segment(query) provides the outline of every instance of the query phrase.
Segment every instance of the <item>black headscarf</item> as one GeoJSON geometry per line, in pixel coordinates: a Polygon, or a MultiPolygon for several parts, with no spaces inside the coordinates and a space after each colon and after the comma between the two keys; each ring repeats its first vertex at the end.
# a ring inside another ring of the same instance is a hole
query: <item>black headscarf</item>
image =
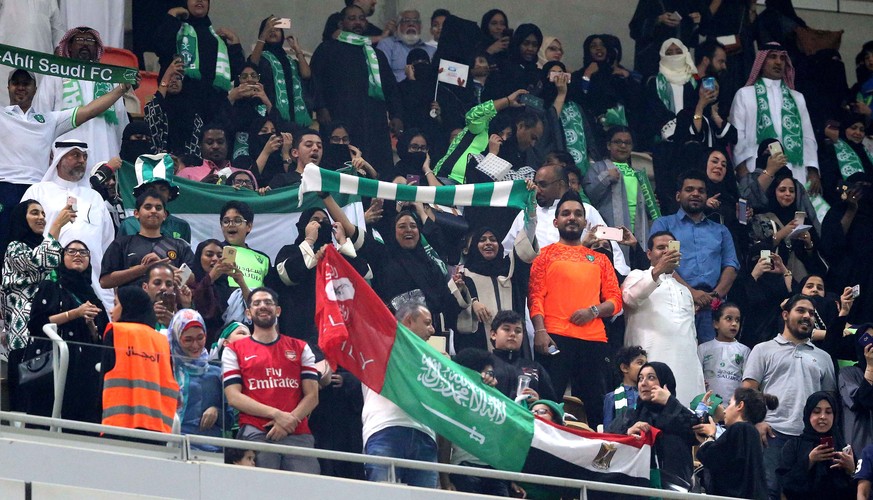
{"type": "MultiPolygon", "coordinates": [[[[187,94],[184,91],[185,85],[188,79],[183,76],[182,81],[183,91],[174,95],[168,91],[162,101],[161,108],[167,116],[168,134],[167,147],[171,150],[166,152],[185,151],[185,146],[191,139],[195,120],[198,115],[196,106],[192,105],[187,94]]],[[[158,76],[159,82],[168,68],[162,68],[158,76]]]]}
{"type": "MultiPolygon", "coordinates": [[[[80,272],[66,267],[64,259],[62,257],[56,270],[57,276],[57,281],[60,287],[66,290],[72,294],[82,303],[89,302],[98,307],[103,308],[103,303],[94,290],[92,284],[92,267],[90,257],[89,264],[86,269],[80,272]]],[[[77,243],[88,249],[88,246],[83,242],[79,240],[72,240],[64,247],[64,251],[74,243],[77,243]]]]}
{"type": "Polygon", "coordinates": [[[490,232],[496,236],[497,234],[494,230],[487,226],[483,226],[476,229],[472,234],[468,253],[465,259],[465,267],[471,271],[478,274],[491,277],[504,276],[508,276],[510,267],[510,259],[504,256],[504,248],[499,240],[495,258],[487,261],[482,255],[478,248],[478,242],[485,233],[490,232]]]}
{"type": "Polygon", "coordinates": [[[619,39],[613,35],[607,34],[595,34],[587,37],[583,44],[583,70],[589,66],[594,61],[590,53],[590,44],[596,39],[600,39],[603,43],[607,50],[606,60],[602,63],[605,67],[611,67],[614,62],[620,62],[622,57],[622,47],[619,39]]]}
{"type": "Polygon", "coordinates": [[[212,238],[201,241],[198,245],[194,253],[195,255],[195,264],[192,270],[195,280],[198,282],[204,278],[208,271],[203,268],[201,263],[202,255],[206,247],[211,244],[217,245],[220,248],[222,248],[222,244],[219,240],[212,238]]]}
{"type": "Polygon", "coordinates": [[[848,139],[846,136],[846,130],[853,125],[857,123],[861,123],[866,124],[865,116],[852,113],[841,120],[840,129],[840,137],[855,153],[858,157],[865,172],[869,174],[873,175],[873,163],[867,153],[863,143],[857,143],[848,139]]]}
{"type": "Polygon", "coordinates": [[[818,391],[809,396],[806,401],[803,412],[803,420],[804,428],[802,434],[802,439],[814,441],[817,445],[821,437],[833,436],[834,440],[834,448],[838,450],[842,449],[846,444],[839,427],[842,423],[841,416],[841,405],[830,391],[818,391]],[[820,433],[813,428],[810,422],[810,418],[814,409],[821,400],[827,400],[831,406],[833,414],[833,425],[829,431],[824,433],[820,433]]]}
{"type": "Polygon", "coordinates": [[[873,71],[867,69],[864,63],[865,54],[869,52],[873,52],[873,40],[872,40],[865,43],[862,47],[861,51],[855,56],[856,72],[856,80],[859,87],[872,78],[873,78],[873,71]]]}
{"type": "Polygon", "coordinates": [[[481,19],[480,26],[481,31],[484,39],[489,40],[488,45],[492,43],[496,40],[491,35],[489,31],[489,24],[493,17],[498,14],[502,14],[506,22],[508,28],[509,24],[508,16],[502,10],[498,9],[491,9],[484,14],[481,19]]]}
{"type": "Polygon", "coordinates": [[[132,164],[134,164],[137,158],[142,155],[155,153],[151,139],[151,132],[149,128],[148,123],[142,120],[136,120],[130,122],[123,130],[120,150],[119,155],[122,160],[132,164]],[[147,137],[145,140],[138,140],[134,141],[129,138],[133,135],[143,135],[147,137]]]}
{"type": "Polygon", "coordinates": [[[446,289],[445,277],[434,261],[428,255],[420,239],[423,232],[423,224],[416,213],[407,209],[402,209],[394,219],[390,233],[383,235],[386,248],[394,259],[402,265],[410,274],[414,278],[417,285],[424,292],[425,296],[432,300],[439,300],[443,295],[446,289]],[[415,221],[419,229],[419,239],[414,249],[408,250],[401,247],[396,238],[396,227],[399,219],[405,216],[411,216],[415,221]]]}
{"type": "Polygon", "coordinates": [[[9,233],[9,242],[19,241],[24,243],[32,249],[35,248],[43,242],[44,238],[42,234],[34,232],[30,227],[26,218],[30,205],[35,204],[40,205],[38,201],[32,199],[28,199],[19,203],[13,208],[9,218],[10,222],[9,233]]]}
{"type": "Polygon", "coordinates": [[[791,170],[787,167],[782,167],[776,173],[772,182],[769,186],[766,192],[768,206],[767,211],[773,213],[783,225],[790,223],[795,218],[795,211],[800,210],[799,206],[800,188],[799,183],[794,179],[791,170]],[[776,194],[777,187],[786,179],[791,179],[795,189],[795,200],[793,204],[785,208],[779,204],[776,194]]]}
{"type": "Polygon", "coordinates": [[[152,301],[148,294],[139,285],[129,285],[119,288],[117,291],[118,300],[122,308],[122,312],[118,322],[140,323],[152,327],[158,322],[154,313],[152,301]]]}
{"type": "MultiPolygon", "coordinates": [[[[305,238],[305,229],[312,217],[317,212],[322,212],[327,217],[327,213],[324,208],[310,208],[302,212],[296,224],[298,234],[294,244],[296,246],[301,244],[305,238]]],[[[317,251],[323,246],[331,243],[332,239],[332,228],[329,219],[325,218],[320,225],[315,244],[313,246],[313,250],[317,251]]]]}
{"type": "Polygon", "coordinates": [[[707,190],[707,196],[711,197],[717,194],[721,193],[719,200],[723,205],[727,201],[729,206],[733,207],[739,197],[738,189],[729,155],[722,148],[711,148],[704,151],[700,163],[702,172],[706,178],[705,182],[707,190]],[[710,155],[717,151],[722,153],[727,160],[725,171],[725,175],[721,182],[717,183],[709,179],[706,173],[708,163],[710,155]]]}
{"type": "Polygon", "coordinates": [[[548,109],[554,102],[557,96],[558,91],[555,83],[549,81],[549,75],[552,69],[556,66],[560,68],[562,72],[566,73],[567,71],[566,65],[559,61],[549,61],[543,65],[541,82],[542,88],[540,95],[544,102],[544,106],[548,109]]]}
{"type": "MultiPolygon", "coordinates": [[[[675,397],[677,393],[675,376],[669,366],[665,363],[652,361],[647,363],[641,367],[640,373],[646,366],[653,368],[659,380],[660,386],[665,388],[675,397]]],[[[638,404],[640,405],[652,407],[653,406],[659,407],[659,405],[644,401],[640,399],[638,404]]]]}
{"type": "MultiPolygon", "coordinates": [[[[429,146],[431,142],[421,129],[411,128],[406,130],[398,138],[396,149],[399,160],[395,165],[395,173],[402,176],[411,175],[423,175],[422,168],[427,155],[425,152],[409,152],[408,149],[412,139],[418,136],[423,136],[429,146]]],[[[426,185],[426,182],[421,183],[426,185]]]]}
{"type": "Polygon", "coordinates": [[[529,23],[520,24],[514,32],[509,44],[508,51],[511,62],[515,64],[519,64],[527,68],[531,66],[536,67],[538,60],[536,56],[530,61],[526,61],[522,59],[520,53],[521,45],[528,36],[534,35],[541,46],[543,39],[543,35],[540,29],[535,24],[529,23]]]}

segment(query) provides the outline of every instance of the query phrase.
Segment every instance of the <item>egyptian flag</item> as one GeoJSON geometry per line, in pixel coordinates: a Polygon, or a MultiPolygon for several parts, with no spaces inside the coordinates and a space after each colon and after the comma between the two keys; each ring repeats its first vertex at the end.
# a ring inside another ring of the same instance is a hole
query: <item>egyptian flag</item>
{"type": "Polygon", "coordinates": [[[452,362],[398,322],[368,284],[330,245],[317,268],[317,292],[316,320],[320,328],[319,345],[330,363],[341,365],[361,380],[363,384],[390,400],[415,419],[496,469],[648,487],[652,446],[655,434],[648,434],[639,439],[632,436],[591,433],[554,425],[533,415],[498,391],[482,383],[480,374],[452,362]]]}

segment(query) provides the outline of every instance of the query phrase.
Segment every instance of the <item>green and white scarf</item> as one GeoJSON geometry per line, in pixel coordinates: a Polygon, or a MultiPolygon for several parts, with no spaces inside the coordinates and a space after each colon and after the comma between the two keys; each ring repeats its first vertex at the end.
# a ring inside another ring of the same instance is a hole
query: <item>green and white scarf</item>
{"type": "MultiPolygon", "coordinates": [[[[654,191],[647,174],[644,170],[637,170],[631,167],[628,163],[612,162],[622,175],[626,177],[633,177],[637,180],[639,187],[642,191],[646,212],[653,221],[661,216],[659,207],[655,200],[654,191]]],[[[628,199],[636,199],[637,192],[632,193],[628,190],[628,199]]],[[[633,221],[634,215],[635,214],[630,214],[633,221]]],[[[625,183],[626,188],[629,183],[625,183]]]]}
{"type": "MultiPolygon", "coordinates": [[[[836,157],[839,165],[840,173],[845,181],[850,176],[858,172],[864,172],[864,168],[858,155],[844,140],[841,139],[834,144],[836,152],[836,157]]],[[[873,156],[868,150],[866,153],[871,162],[873,162],[873,156]]]]}
{"type": "MultiPolygon", "coordinates": [[[[199,55],[198,35],[193,27],[187,23],[183,23],[176,37],[177,43],[177,51],[180,55],[185,70],[184,75],[197,81],[202,79],[199,55]]],[[[209,31],[216,40],[218,46],[214,79],[212,83],[214,87],[230,92],[232,88],[230,61],[227,46],[223,39],[216,34],[214,29],[210,24],[209,31]]]]}
{"type": "MultiPolygon", "coordinates": [[[[799,110],[790,90],[783,80],[781,81],[782,103],[782,136],[781,140],[787,160],[793,165],[799,167],[804,166],[802,124],[799,110]]],[[[766,86],[762,79],[758,79],[754,85],[757,104],[756,140],[758,144],[767,139],[779,139],[775,131],[768,100],[766,86]]]]}
{"type": "MultiPolygon", "coordinates": [[[[286,121],[292,121],[289,110],[291,105],[289,98],[284,71],[279,58],[268,51],[263,51],[262,55],[271,66],[275,90],[276,106],[282,119],[286,121]]],[[[312,122],[311,116],[306,106],[303,96],[303,91],[297,61],[286,55],[290,64],[292,76],[291,88],[294,116],[293,122],[303,127],[308,127],[312,122]]]]}
{"type": "Polygon", "coordinates": [[[656,90],[660,100],[668,110],[675,114],[676,112],[672,89],[671,85],[663,74],[659,73],[656,76],[656,90]]]}
{"type": "Polygon", "coordinates": [[[614,420],[620,420],[629,409],[626,391],[623,385],[619,385],[619,387],[613,391],[614,409],[614,420]]]}
{"type": "Polygon", "coordinates": [[[587,143],[581,111],[575,102],[569,101],[563,105],[560,117],[564,132],[566,145],[566,149],[571,155],[576,165],[581,171],[583,178],[586,174],[589,164],[587,150],[587,143]]]}
{"type": "Polygon", "coordinates": [[[372,47],[372,43],[369,37],[364,36],[342,30],[337,39],[341,42],[362,47],[367,61],[368,69],[368,96],[378,100],[384,101],[385,97],[383,92],[379,67],[379,63],[375,51],[372,47]]]}
{"type": "MultiPolygon", "coordinates": [[[[83,91],[81,87],[81,81],[67,78],[63,78],[63,109],[70,109],[82,106],[86,104],[83,97],[83,91]]],[[[113,87],[112,84],[105,82],[100,82],[94,81],[93,101],[111,91],[113,87]]],[[[117,125],[119,122],[115,110],[115,106],[113,105],[99,115],[109,124],[117,125]]]]}

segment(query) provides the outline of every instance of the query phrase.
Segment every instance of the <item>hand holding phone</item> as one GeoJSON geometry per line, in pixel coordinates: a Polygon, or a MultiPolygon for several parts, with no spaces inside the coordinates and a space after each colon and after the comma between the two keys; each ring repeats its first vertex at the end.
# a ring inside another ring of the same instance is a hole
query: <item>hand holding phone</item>
{"type": "Polygon", "coordinates": [[[230,264],[235,264],[237,254],[237,250],[235,247],[228,245],[223,248],[222,255],[222,262],[230,264]]]}
{"type": "Polygon", "coordinates": [[[739,223],[743,225],[748,225],[748,204],[747,200],[743,198],[738,198],[737,218],[739,223]]]}
{"type": "Polygon", "coordinates": [[[75,212],[77,211],[77,198],[73,196],[68,196],[67,201],[67,205],[70,206],[72,211],[75,212]]]}
{"type": "Polygon", "coordinates": [[[774,156],[778,155],[783,154],[783,149],[781,144],[777,141],[773,142],[768,145],[768,150],[770,154],[770,156],[774,156]]]}
{"type": "Polygon", "coordinates": [[[599,226],[595,232],[595,236],[599,239],[614,241],[622,241],[623,237],[623,232],[621,228],[615,228],[603,226],[599,226]]]}
{"type": "Polygon", "coordinates": [[[279,18],[274,26],[275,28],[282,29],[290,29],[291,27],[291,19],[289,18],[279,18]]]}

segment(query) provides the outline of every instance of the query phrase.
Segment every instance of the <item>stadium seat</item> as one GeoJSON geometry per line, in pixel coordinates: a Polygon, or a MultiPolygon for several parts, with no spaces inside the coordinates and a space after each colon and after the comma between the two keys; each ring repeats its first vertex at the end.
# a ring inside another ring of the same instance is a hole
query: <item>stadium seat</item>
{"type": "Polygon", "coordinates": [[[105,47],[103,55],[100,60],[101,63],[125,67],[135,68],[139,68],[139,62],[137,56],[132,52],[123,48],[105,47]]]}

